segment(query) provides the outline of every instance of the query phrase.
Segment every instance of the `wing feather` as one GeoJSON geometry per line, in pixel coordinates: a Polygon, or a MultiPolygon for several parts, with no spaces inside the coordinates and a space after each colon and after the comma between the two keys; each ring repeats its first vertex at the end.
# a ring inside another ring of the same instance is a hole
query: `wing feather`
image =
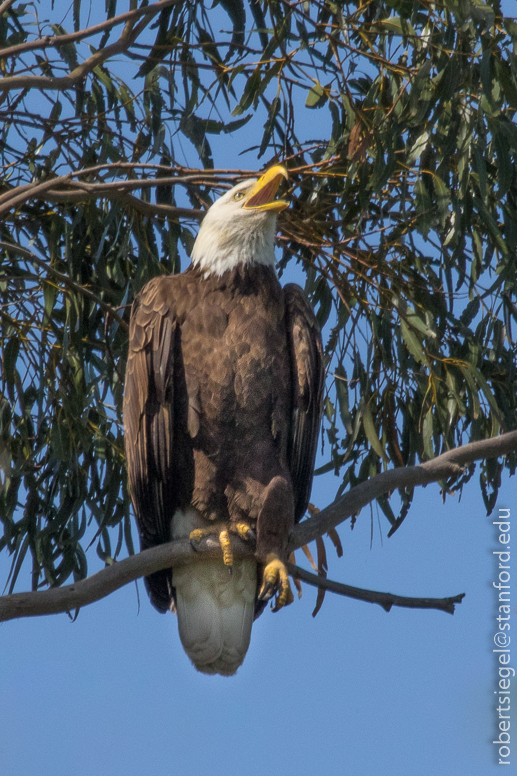
{"type": "Polygon", "coordinates": [[[321,421],[324,379],[323,352],[321,335],[315,315],[303,290],[295,284],[289,284],[284,287],[284,294],[286,309],[286,322],[290,348],[293,379],[293,394],[291,428],[289,443],[289,462],[295,497],[295,521],[299,521],[306,511],[310,495],[318,439],[321,421]]]}
{"type": "MultiPolygon", "coordinates": [[[[177,469],[181,456],[174,454],[174,447],[182,438],[181,402],[175,401],[175,393],[184,387],[181,382],[182,367],[177,364],[178,351],[177,342],[179,329],[175,316],[171,278],[156,278],[144,287],[134,301],[130,326],[130,336],[124,400],[125,442],[130,489],[140,533],[142,550],[170,540],[171,520],[181,500],[181,489],[178,484],[185,473],[177,469]]],[[[172,590],[171,572],[166,570],[149,576],[146,581],[154,606],[163,611],[169,607],[172,590]]]]}

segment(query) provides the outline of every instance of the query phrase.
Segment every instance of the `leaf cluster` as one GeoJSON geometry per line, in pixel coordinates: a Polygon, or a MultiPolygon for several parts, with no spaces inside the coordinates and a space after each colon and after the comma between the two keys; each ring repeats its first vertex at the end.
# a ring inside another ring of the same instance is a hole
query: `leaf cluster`
{"type": "MultiPolygon", "coordinates": [[[[517,22],[502,16],[498,0],[445,0],[441,5],[415,0],[289,3],[284,0],[223,0],[209,9],[203,2],[108,3],[106,12],[86,24],[88,10],[78,0],[64,19],[48,5],[12,2],[0,15],[0,295],[0,520],[4,529],[0,547],[12,552],[11,589],[26,557],[31,559],[33,588],[87,575],[85,548],[93,543],[108,564],[125,548],[133,553],[121,427],[121,409],[129,305],[142,284],[158,273],[179,272],[193,242],[193,226],[212,196],[261,167],[280,160],[290,168],[292,206],[280,220],[281,273],[298,262],[324,331],[328,371],[322,471],[340,474],[340,492],[386,468],[418,463],[459,445],[517,427],[516,327],[517,183],[517,22]],[[231,147],[232,168],[216,169],[215,160],[226,160],[231,147]],[[238,165],[237,154],[244,156],[249,170],[238,165]]],[[[483,463],[479,477],[487,508],[493,508],[504,465],[514,472],[516,459],[483,463]]],[[[398,515],[387,496],[378,500],[394,531],[407,512],[413,492],[401,491],[398,515]]],[[[473,466],[458,480],[442,483],[443,490],[460,487],[472,474],[473,466]]]]}

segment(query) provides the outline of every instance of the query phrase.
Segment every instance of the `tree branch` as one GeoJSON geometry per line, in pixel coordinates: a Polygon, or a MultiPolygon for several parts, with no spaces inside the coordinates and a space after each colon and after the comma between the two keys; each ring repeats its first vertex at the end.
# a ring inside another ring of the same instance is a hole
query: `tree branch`
{"type": "Polygon", "coordinates": [[[311,573],[295,565],[287,563],[288,571],[293,578],[302,580],[310,585],[348,597],[373,603],[379,604],[385,611],[389,612],[393,606],[412,608],[436,609],[453,614],[455,605],[461,603],[465,595],[464,593],[442,599],[428,598],[419,598],[400,596],[389,593],[379,592],[358,588],[330,580],[311,573]]]}
{"type": "Polygon", "coordinates": [[[201,219],[206,211],[193,208],[184,208],[146,202],[130,195],[128,191],[167,185],[198,185],[226,187],[234,185],[237,179],[256,177],[257,173],[253,171],[222,170],[195,170],[189,171],[184,168],[134,163],[110,163],[70,172],[65,175],[32,182],[4,190],[0,195],[0,219],[12,208],[21,206],[32,199],[44,199],[51,202],[77,202],[96,199],[102,196],[123,201],[146,216],[172,219],[183,218],[201,219]],[[157,171],[182,171],[181,175],[147,179],[89,182],[71,180],[87,175],[92,175],[106,169],[124,169],[133,170],[150,168],[157,171]]]}
{"type": "MultiPolygon", "coordinates": [[[[97,601],[138,578],[171,566],[190,562],[202,553],[204,558],[215,558],[221,556],[220,544],[210,537],[200,541],[195,551],[187,538],[148,549],[105,568],[85,579],[70,585],[38,592],[16,593],[0,597],[0,622],[16,618],[60,613],[73,610],[97,601]]],[[[230,537],[235,558],[252,556],[255,554],[237,537],[230,537]]]]}
{"type": "Polygon", "coordinates": [[[288,549],[290,552],[314,540],[358,512],[367,504],[385,494],[396,489],[424,485],[461,474],[465,466],[477,460],[495,458],[517,450],[517,430],[485,440],[476,441],[449,451],[428,462],[416,466],[395,468],[381,473],[370,479],[352,488],[340,498],[322,510],[315,516],[297,525],[291,533],[288,549]]]}
{"type": "MultiPolygon", "coordinates": [[[[177,3],[181,0],[161,0],[161,2],[129,11],[88,28],[73,33],[55,36],[47,36],[13,46],[0,49],[0,58],[4,58],[35,50],[51,47],[59,48],[61,46],[80,41],[129,21],[134,21],[144,15],[154,15],[166,7],[177,3]]],[[[8,8],[15,0],[6,0],[0,7],[0,14],[8,8]]]]}
{"type": "Polygon", "coordinates": [[[14,0],[4,0],[4,2],[0,4],[0,16],[13,4],[14,0]]]}
{"type": "Polygon", "coordinates": [[[109,199],[124,201],[147,216],[158,216],[164,218],[201,218],[206,211],[193,208],[184,208],[165,205],[147,203],[128,193],[133,190],[143,189],[166,185],[189,184],[213,184],[213,180],[202,174],[197,174],[182,176],[174,176],[141,180],[129,180],[92,183],[71,180],[75,176],[89,171],[81,171],[77,173],[71,172],[66,175],[48,179],[42,182],[35,182],[12,188],[0,195],[0,218],[15,206],[20,206],[36,197],[53,202],[78,202],[97,199],[103,196],[109,199]]]}
{"type": "MultiPolygon", "coordinates": [[[[221,551],[219,543],[208,537],[201,541],[197,549],[193,549],[188,539],[179,540],[143,551],[108,567],[85,579],[70,585],[38,592],[18,593],[0,597],[0,621],[22,617],[53,614],[72,610],[99,600],[132,581],[167,567],[188,563],[202,554],[204,558],[220,557],[221,551]]],[[[517,450],[517,430],[497,437],[468,444],[446,453],[420,466],[399,468],[382,473],[354,488],[319,513],[293,529],[289,546],[293,550],[327,532],[379,496],[395,488],[422,485],[459,473],[461,465],[469,464],[476,460],[496,457],[517,450]]],[[[391,605],[442,609],[453,612],[454,604],[461,601],[463,594],[445,599],[415,599],[363,590],[323,579],[289,564],[290,573],[309,583],[341,594],[381,604],[388,612],[391,605]],[[414,601],[426,602],[415,605],[414,601]]],[[[253,557],[253,551],[237,537],[230,537],[235,557],[253,557]]]]}
{"type": "MultiPolygon", "coordinates": [[[[170,5],[177,4],[181,0],[161,0],[155,4],[146,8],[146,16],[135,26],[136,19],[131,18],[127,21],[119,40],[103,49],[97,51],[73,70],[67,75],[59,77],[41,75],[16,75],[2,78],[0,82],[0,91],[4,93],[9,90],[16,89],[25,89],[36,88],[40,90],[56,90],[61,91],[72,87],[94,69],[111,57],[127,50],[138,37],[154,16],[170,5]]],[[[0,50],[0,58],[6,55],[0,50]]]]}

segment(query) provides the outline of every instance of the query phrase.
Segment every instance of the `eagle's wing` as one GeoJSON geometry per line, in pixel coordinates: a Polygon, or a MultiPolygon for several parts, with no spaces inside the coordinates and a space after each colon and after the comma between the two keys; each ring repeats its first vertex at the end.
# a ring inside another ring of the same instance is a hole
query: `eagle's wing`
{"type": "Polygon", "coordinates": [[[298,522],[304,515],[309,499],[321,420],[324,382],[323,351],[320,330],[313,311],[305,294],[300,287],[294,284],[289,284],[284,287],[287,329],[290,345],[293,380],[293,410],[289,443],[289,462],[295,497],[295,521],[298,522]]]}
{"type": "MultiPolygon", "coordinates": [[[[130,489],[140,533],[142,550],[170,540],[171,518],[183,500],[183,492],[191,480],[189,455],[179,456],[177,448],[181,443],[186,427],[187,404],[182,365],[179,356],[179,329],[174,313],[174,297],[170,278],[161,277],[149,282],[135,299],[131,315],[129,347],[124,398],[125,443],[130,489]]],[[[169,569],[148,576],[146,582],[153,603],[158,610],[165,611],[169,608],[172,593],[171,574],[169,569]]]]}

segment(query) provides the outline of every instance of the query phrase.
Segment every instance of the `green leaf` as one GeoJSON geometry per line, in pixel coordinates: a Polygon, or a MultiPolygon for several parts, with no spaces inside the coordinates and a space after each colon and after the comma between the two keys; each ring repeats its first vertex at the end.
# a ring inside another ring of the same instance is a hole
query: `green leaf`
{"type": "Polygon", "coordinates": [[[258,30],[260,40],[263,50],[268,46],[268,38],[266,21],[261,6],[260,0],[250,0],[250,6],[257,30],[258,30]]]}
{"type": "Polygon", "coordinates": [[[471,365],[459,362],[458,365],[466,382],[467,382],[469,388],[468,395],[469,402],[472,408],[472,417],[475,421],[482,416],[481,407],[478,394],[478,387],[476,383],[475,377],[471,369],[471,365]]]}
{"type": "Polygon", "coordinates": [[[417,34],[411,24],[407,21],[396,16],[394,16],[374,22],[373,27],[383,32],[391,33],[395,35],[407,35],[416,36],[417,34]]]}
{"type": "Polygon", "coordinates": [[[48,325],[51,319],[57,293],[57,289],[54,283],[48,282],[44,284],[44,306],[45,316],[43,321],[43,325],[46,326],[48,325]]]}
{"type": "Polygon", "coordinates": [[[74,31],[79,31],[80,27],[80,14],[81,0],[73,0],[73,11],[74,31]]]}
{"type": "Polygon", "coordinates": [[[248,109],[258,95],[260,90],[262,72],[260,66],[257,66],[253,72],[249,77],[246,83],[241,99],[239,103],[232,112],[233,116],[241,115],[244,111],[248,109]]]}
{"type": "Polygon", "coordinates": [[[224,8],[231,20],[233,25],[233,34],[231,44],[232,47],[244,45],[244,38],[246,22],[246,17],[245,8],[242,0],[219,0],[219,4],[224,8]]]}
{"type": "Polygon", "coordinates": [[[3,364],[2,364],[6,380],[9,386],[14,386],[16,381],[16,368],[21,342],[17,336],[13,336],[9,340],[4,349],[3,356],[3,364]]]}
{"type": "Polygon", "coordinates": [[[416,139],[413,143],[406,158],[406,162],[408,165],[412,165],[418,160],[425,149],[427,145],[429,140],[429,134],[425,129],[416,139]]]}
{"type": "Polygon", "coordinates": [[[476,298],[470,301],[461,315],[459,319],[464,326],[469,326],[478,313],[481,306],[480,299],[476,297],[476,298]]]}
{"type": "Polygon", "coordinates": [[[349,435],[352,434],[352,419],[349,408],[348,379],[347,378],[346,373],[342,365],[338,365],[335,372],[335,378],[336,392],[341,419],[349,435]]]}
{"type": "Polygon", "coordinates": [[[314,302],[319,304],[316,314],[319,326],[323,327],[327,321],[332,308],[332,293],[326,280],[322,275],[317,284],[314,296],[314,302]]]}
{"type": "Polygon", "coordinates": [[[428,188],[420,177],[415,184],[415,205],[417,218],[416,221],[416,226],[419,232],[425,237],[428,235],[432,222],[433,203],[428,188]]]}
{"type": "Polygon", "coordinates": [[[433,443],[433,416],[432,407],[430,407],[424,417],[422,425],[422,435],[424,451],[427,458],[432,459],[435,455],[433,443]]]}
{"type": "Polygon", "coordinates": [[[480,0],[471,0],[471,11],[473,19],[481,22],[486,27],[492,27],[495,20],[495,14],[493,8],[486,4],[480,0]]]}
{"type": "Polygon", "coordinates": [[[404,343],[415,360],[420,363],[425,364],[427,363],[427,358],[421,341],[415,333],[413,329],[408,325],[404,319],[401,319],[400,324],[401,333],[404,343]]]}
{"type": "Polygon", "coordinates": [[[319,108],[324,105],[328,98],[326,89],[318,82],[309,90],[306,100],[305,105],[308,108],[319,108]]]}
{"type": "Polygon", "coordinates": [[[449,215],[449,209],[451,198],[451,196],[448,188],[440,177],[436,173],[433,177],[433,186],[435,194],[435,202],[438,215],[438,221],[441,227],[444,228],[447,222],[449,215]]]}
{"type": "Polygon", "coordinates": [[[432,66],[432,60],[428,58],[419,69],[413,81],[410,96],[410,114],[418,121],[423,117],[428,105],[430,94],[430,74],[432,66]]]}
{"type": "Polygon", "coordinates": [[[378,457],[382,459],[386,463],[390,462],[385,452],[382,444],[378,437],[370,407],[368,402],[366,400],[362,406],[362,416],[364,431],[371,446],[378,457]]]}
{"type": "Polygon", "coordinates": [[[493,414],[500,425],[504,422],[497,402],[489,386],[487,381],[479,369],[477,369],[474,365],[470,365],[469,368],[471,374],[473,375],[474,379],[482,391],[489,404],[493,414]]]}

